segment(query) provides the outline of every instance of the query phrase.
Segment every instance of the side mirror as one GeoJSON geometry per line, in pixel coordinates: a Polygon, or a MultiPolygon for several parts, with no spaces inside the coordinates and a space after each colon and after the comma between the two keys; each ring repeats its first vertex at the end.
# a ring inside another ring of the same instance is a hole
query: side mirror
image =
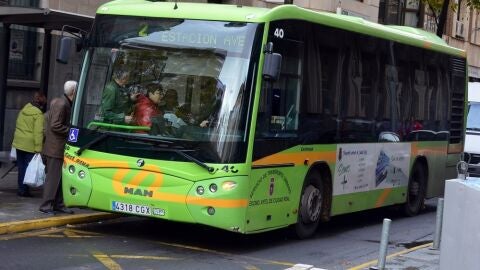
{"type": "Polygon", "coordinates": [[[85,43],[85,37],[87,34],[87,32],[81,29],[67,25],[63,25],[62,30],[61,37],[57,45],[57,53],[56,60],[61,63],[67,64],[70,57],[70,53],[73,46],[75,46],[77,52],[79,52],[82,48],[85,43]],[[64,36],[64,32],[70,33],[73,37],[68,36],[64,36]]]}
{"type": "Polygon", "coordinates": [[[277,53],[267,53],[265,56],[263,71],[263,76],[265,80],[276,80],[279,78],[281,67],[282,57],[283,56],[277,53]]]}
{"type": "Polygon", "coordinates": [[[279,77],[281,69],[282,55],[277,53],[272,53],[273,43],[269,42],[266,46],[264,62],[262,75],[265,80],[277,80],[279,77]]]}
{"type": "Polygon", "coordinates": [[[61,37],[61,38],[58,42],[57,52],[56,59],[59,63],[67,64],[70,57],[70,53],[72,48],[75,43],[75,42],[74,38],[70,37],[61,37]]]}

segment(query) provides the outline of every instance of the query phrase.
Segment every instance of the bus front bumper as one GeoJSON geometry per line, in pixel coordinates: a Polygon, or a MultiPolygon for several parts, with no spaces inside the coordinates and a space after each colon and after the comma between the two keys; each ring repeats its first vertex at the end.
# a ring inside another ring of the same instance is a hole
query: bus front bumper
{"type": "Polygon", "coordinates": [[[248,200],[243,197],[248,193],[248,177],[240,176],[224,178],[223,177],[194,182],[168,175],[162,175],[142,171],[134,172],[128,169],[114,168],[99,168],[93,169],[83,168],[82,173],[77,170],[72,173],[68,168],[64,168],[63,175],[63,191],[65,204],[70,207],[86,207],[106,211],[191,223],[197,223],[241,233],[245,233],[245,223],[248,200]]]}

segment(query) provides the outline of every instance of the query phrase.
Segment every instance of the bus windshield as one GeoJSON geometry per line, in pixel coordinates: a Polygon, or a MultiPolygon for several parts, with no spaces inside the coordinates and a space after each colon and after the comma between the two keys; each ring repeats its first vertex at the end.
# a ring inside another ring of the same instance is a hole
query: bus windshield
{"type": "MultiPolygon", "coordinates": [[[[259,24],[230,22],[100,15],[96,20],[90,39],[90,48],[87,53],[84,86],[77,94],[73,125],[86,129],[91,136],[90,141],[104,133],[122,134],[137,141],[150,140],[173,141],[177,147],[188,150],[192,147],[200,147],[208,151],[194,151],[194,157],[202,162],[244,162],[246,154],[247,124],[251,111],[252,83],[247,80],[253,76],[252,49],[257,30],[259,24]]],[[[117,147],[108,147],[107,152],[125,154],[117,147]]],[[[89,142],[80,140],[76,145],[81,147],[89,142]]],[[[113,141],[120,136],[112,136],[113,141]]]]}

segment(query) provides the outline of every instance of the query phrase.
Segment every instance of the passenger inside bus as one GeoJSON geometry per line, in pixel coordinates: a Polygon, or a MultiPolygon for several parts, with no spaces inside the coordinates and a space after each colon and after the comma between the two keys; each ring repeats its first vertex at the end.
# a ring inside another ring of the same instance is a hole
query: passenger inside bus
{"type": "Polygon", "coordinates": [[[121,124],[130,123],[132,119],[131,115],[134,102],[138,97],[138,93],[130,93],[126,86],[130,79],[130,72],[124,69],[120,69],[115,71],[110,82],[107,83],[102,93],[102,100],[100,108],[101,114],[104,122],[116,124],[121,124]]]}
{"type": "Polygon", "coordinates": [[[179,128],[186,125],[185,121],[181,119],[178,115],[179,108],[178,103],[178,94],[176,90],[174,89],[168,89],[165,94],[161,104],[160,109],[166,122],[165,122],[167,126],[175,128],[179,128]]]}
{"type": "Polygon", "coordinates": [[[201,127],[210,127],[217,119],[218,112],[220,108],[223,97],[225,86],[220,81],[214,80],[216,81],[211,80],[203,85],[200,94],[200,100],[199,113],[196,117],[196,123],[201,127]]]}
{"type": "Polygon", "coordinates": [[[173,112],[174,113],[178,108],[178,95],[177,90],[169,88],[171,89],[167,89],[160,105],[160,109],[165,113],[169,112],[173,112]]]}
{"type": "Polygon", "coordinates": [[[162,100],[163,96],[163,90],[160,84],[155,83],[151,83],[146,86],[147,91],[146,95],[140,94],[137,101],[135,105],[133,118],[136,125],[145,126],[152,127],[152,118],[157,116],[161,114],[159,106],[162,100]]]}

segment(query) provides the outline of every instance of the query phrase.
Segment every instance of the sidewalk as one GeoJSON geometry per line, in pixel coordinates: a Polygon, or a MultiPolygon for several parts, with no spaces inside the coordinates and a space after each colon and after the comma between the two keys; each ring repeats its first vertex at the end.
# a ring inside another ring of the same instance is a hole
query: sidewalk
{"type": "MultiPolygon", "coordinates": [[[[440,250],[432,250],[432,243],[426,244],[407,249],[387,256],[385,267],[385,270],[438,270],[440,261],[440,250]]],[[[351,270],[366,270],[375,269],[378,263],[377,259],[348,269],[351,270]]]]}
{"type": "MultiPolygon", "coordinates": [[[[75,213],[70,215],[66,214],[49,215],[39,212],[38,208],[42,201],[42,188],[35,188],[30,190],[34,197],[21,197],[17,196],[17,173],[16,168],[1,180],[0,178],[0,235],[8,233],[16,233],[31,230],[40,229],[71,224],[95,222],[101,220],[113,218],[118,216],[113,214],[85,209],[71,208],[75,213]]],[[[2,163],[0,170],[0,176],[4,174],[9,166],[2,163]]]]}

